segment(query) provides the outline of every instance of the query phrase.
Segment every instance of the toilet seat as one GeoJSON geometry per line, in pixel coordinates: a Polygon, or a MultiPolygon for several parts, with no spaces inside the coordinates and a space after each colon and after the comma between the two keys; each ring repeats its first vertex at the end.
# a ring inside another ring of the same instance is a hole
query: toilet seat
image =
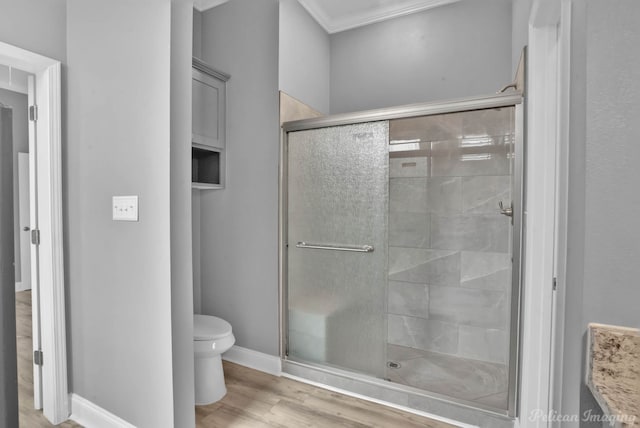
{"type": "Polygon", "coordinates": [[[196,314],[194,317],[194,341],[207,341],[219,339],[229,335],[232,333],[232,326],[226,321],[218,317],[196,314]]]}

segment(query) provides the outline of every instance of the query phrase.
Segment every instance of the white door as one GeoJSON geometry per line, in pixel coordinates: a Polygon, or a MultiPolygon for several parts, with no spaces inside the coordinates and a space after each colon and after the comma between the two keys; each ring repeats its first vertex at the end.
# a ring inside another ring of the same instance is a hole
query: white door
{"type": "Polygon", "coordinates": [[[21,290],[27,290],[31,289],[31,254],[30,213],[29,208],[30,204],[29,197],[30,193],[29,182],[29,153],[18,153],[18,177],[19,199],[19,224],[20,250],[21,290]]]}
{"type": "MultiPolygon", "coordinates": [[[[40,318],[40,288],[38,271],[39,255],[38,245],[32,243],[30,246],[31,250],[30,265],[31,265],[32,303],[32,328],[33,348],[34,354],[41,351],[40,318]]],[[[29,190],[30,212],[30,230],[29,234],[31,237],[31,231],[38,230],[37,201],[37,168],[36,161],[37,157],[36,132],[36,121],[29,120],[29,190]]],[[[36,360],[34,357],[33,368],[34,390],[34,409],[42,409],[42,365],[36,364],[36,360]]],[[[28,77],[28,106],[35,105],[35,79],[32,75],[28,77]]]]}

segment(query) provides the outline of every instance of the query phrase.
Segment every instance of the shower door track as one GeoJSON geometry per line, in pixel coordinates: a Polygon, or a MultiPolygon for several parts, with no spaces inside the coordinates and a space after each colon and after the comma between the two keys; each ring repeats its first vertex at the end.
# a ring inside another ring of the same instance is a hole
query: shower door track
{"type": "Polygon", "coordinates": [[[488,96],[416,104],[286,122],[282,126],[280,150],[279,187],[279,274],[280,316],[279,320],[280,348],[280,355],[283,362],[283,370],[289,364],[306,367],[360,380],[364,378],[366,383],[384,385],[386,388],[432,398],[439,401],[477,410],[514,419],[517,415],[519,384],[521,312],[521,296],[523,247],[523,218],[525,194],[524,169],[526,117],[525,112],[524,94],[518,91],[488,96]],[[288,133],[291,132],[354,124],[469,111],[503,107],[515,107],[515,158],[513,176],[513,218],[512,288],[509,360],[508,407],[508,411],[490,409],[455,398],[397,383],[392,383],[370,376],[319,364],[288,359],[288,305],[287,250],[288,169],[288,133]]]}

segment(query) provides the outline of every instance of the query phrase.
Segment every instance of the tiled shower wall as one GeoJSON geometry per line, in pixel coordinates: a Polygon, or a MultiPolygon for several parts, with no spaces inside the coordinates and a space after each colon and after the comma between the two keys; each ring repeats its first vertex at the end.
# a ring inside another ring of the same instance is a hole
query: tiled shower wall
{"type": "Polygon", "coordinates": [[[513,138],[513,109],[494,109],[471,112],[391,121],[390,142],[420,141],[421,151],[391,152],[390,164],[389,271],[387,316],[388,326],[388,343],[467,358],[506,364],[508,360],[511,271],[511,219],[499,213],[498,202],[502,200],[507,207],[511,201],[511,174],[513,138]]]}

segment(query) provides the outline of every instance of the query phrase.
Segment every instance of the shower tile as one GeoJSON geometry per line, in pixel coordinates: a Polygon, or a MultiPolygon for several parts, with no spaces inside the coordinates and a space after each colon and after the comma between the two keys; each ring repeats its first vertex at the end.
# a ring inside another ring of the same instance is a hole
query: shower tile
{"type": "Polygon", "coordinates": [[[300,305],[297,301],[295,304],[292,298],[290,305],[288,315],[290,330],[294,330],[299,332],[303,332],[310,335],[323,338],[327,335],[327,321],[331,314],[332,310],[327,311],[323,311],[321,305],[313,301],[314,304],[300,305]]]}
{"type": "Polygon", "coordinates": [[[508,218],[500,215],[475,215],[441,216],[431,215],[431,248],[445,250],[460,250],[479,251],[500,252],[505,253],[509,251],[509,238],[510,222],[508,218]]]}
{"type": "Polygon", "coordinates": [[[432,285],[458,286],[460,282],[460,253],[453,251],[442,251],[423,249],[396,247],[389,247],[389,280],[432,285]]]}
{"type": "Polygon", "coordinates": [[[396,144],[400,142],[425,142],[451,140],[460,138],[463,134],[462,127],[464,113],[452,113],[448,114],[444,114],[402,119],[391,120],[389,126],[390,144],[396,144]]]}
{"type": "Polygon", "coordinates": [[[510,292],[512,280],[511,269],[511,255],[506,253],[468,252],[464,250],[461,254],[461,286],[469,288],[473,288],[493,290],[498,290],[510,292]]]}
{"type": "Polygon", "coordinates": [[[403,346],[388,344],[387,347],[387,360],[392,361],[401,362],[415,358],[419,358],[424,356],[425,351],[414,348],[403,346]]]}
{"type": "Polygon", "coordinates": [[[394,178],[389,180],[389,208],[390,212],[394,212],[427,213],[427,190],[425,178],[394,178]]]}
{"type": "Polygon", "coordinates": [[[428,318],[429,305],[428,288],[425,284],[417,284],[405,282],[389,281],[388,286],[388,301],[387,312],[392,314],[403,315],[425,318],[428,318]]]}
{"type": "Polygon", "coordinates": [[[410,385],[429,391],[467,400],[472,400],[506,390],[507,382],[507,371],[505,365],[485,362],[432,352],[425,352],[423,357],[405,361],[397,371],[399,376],[410,385]]]}
{"type": "Polygon", "coordinates": [[[304,360],[323,362],[327,360],[327,346],[325,338],[320,337],[296,331],[289,331],[289,339],[288,343],[289,347],[289,352],[291,356],[300,358],[304,360]]]}
{"type": "Polygon", "coordinates": [[[476,176],[462,178],[462,210],[464,213],[479,214],[495,214],[499,213],[498,202],[503,201],[505,206],[509,206],[511,201],[511,181],[510,176],[476,176]]]}
{"type": "Polygon", "coordinates": [[[425,177],[428,177],[428,158],[425,156],[416,156],[414,157],[391,157],[389,160],[389,178],[425,177]]]}
{"type": "Polygon", "coordinates": [[[439,320],[457,324],[465,324],[489,328],[506,329],[509,308],[506,297],[504,292],[464,288],[460,287],[445,287],[431,286],[429,292],[429,319],[439,320]]]}
{"type": "Polygon", "coordinates": [[[389,214],[389,230],[388,245],[393,246],[419,248],[428,248],[429,244],[430,230],[430,221],[429,214],[392,211],[389,214]]]}
{"type": "Polygon", "coordinates": [[[431,177],[428,179],[427,206],[429,212],[444,215],[460,214],[462,210],[462,182],[461,177],[431,177]]]}
{"type": "Polygon", "coordinates": [[[388,314],[388,342],[392,344],[410,347],[444,353],[453,354],[457,353],[458,331],[457,326],[449,323],[418,318],[388,314]]]}
{"type": "Polygon", "coordinates": [[[494,136],[498,136],[513,133],[514,119],[514,107],[507,108],[487,109],[471,111],[465,113],[462,118],[462,126],[464,137],[485,136],[483,135],[494,136]]]}
{"type": "Polygon", "coordinates": [[[512,138],[508,136],[499,136],[491,137],[486,135],[477,137],[448,141],[432,142],[431,147],[431,176],[451,176],[510,175],[510,163],[509,154],[512,144],[512,138]]]}
{"type": "Polygon", "coordinates": [[[406,385],[406,381],[400,376],[398,375],[396,370],[392,368],[387,368],[386,373],[385,371],[385,376],[387,380],[398,384],[405,385],[406,385]]]}
{"type": "Polygon", "coordinates": [[[461,325],[459,329],[459,349],[458,354],[461,356],[478,360],[507,364],[508,359],[508,335],[506,331],[497,329],[489,329],[464,325],[461,325]]]}

